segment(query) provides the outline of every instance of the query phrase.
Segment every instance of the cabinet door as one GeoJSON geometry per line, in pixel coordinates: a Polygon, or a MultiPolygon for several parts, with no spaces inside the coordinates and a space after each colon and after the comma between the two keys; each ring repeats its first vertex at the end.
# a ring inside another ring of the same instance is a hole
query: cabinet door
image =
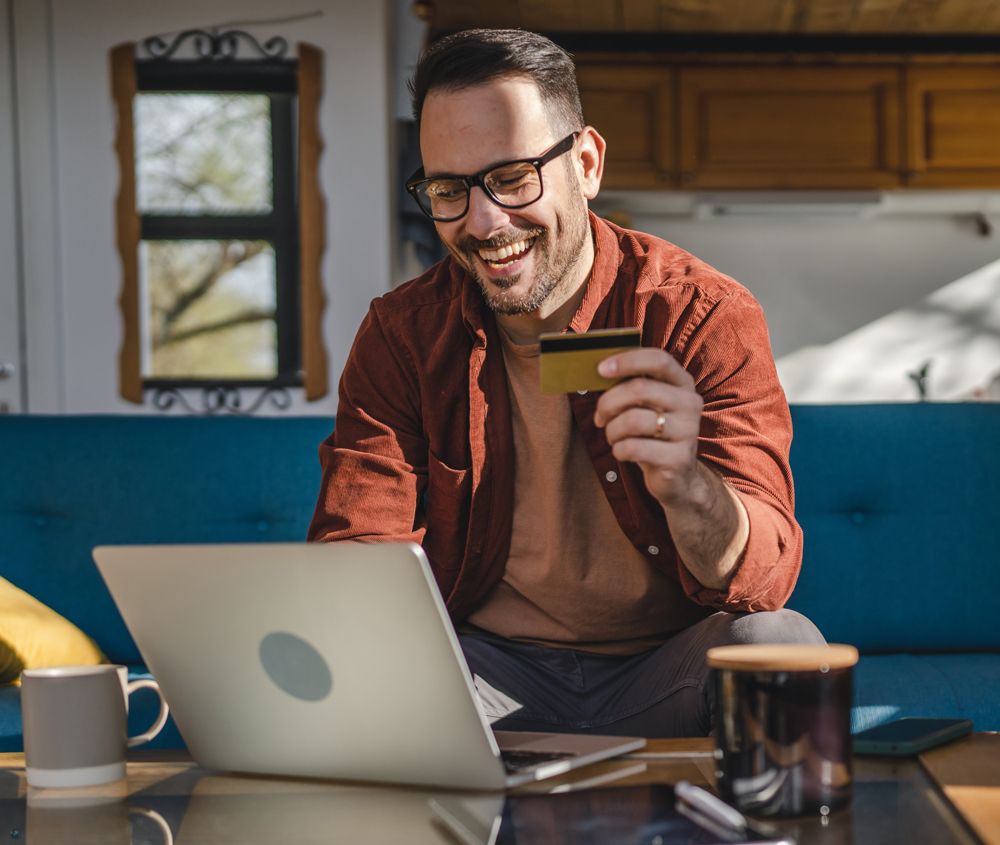
{"type": "Polygon", "coordinates": [[[681,188],[862,188],[897,186],[901,181],[900,71],[893,67],[869,68],[773,66],[682,69],[680,78],[681,166],[681,188]]]}
{"type": "Polygon", "coordinates": [[[1000,65],[984,66],[971,65],[964,67],[942,68],[912,68],[907,71],[908,144],[907,153],[908,184],[916,186],[1000,187],[1000,65]]]}
{"type": "Polygon", "coordinates": [[[628,67],[612,64],[580,63],[577,74],[585,120],[607,140],[607,149],[603,187],[649,189],[672,187],[675,183],[672,100],[673,71],[655,66],[638,66],[628,67]]]}

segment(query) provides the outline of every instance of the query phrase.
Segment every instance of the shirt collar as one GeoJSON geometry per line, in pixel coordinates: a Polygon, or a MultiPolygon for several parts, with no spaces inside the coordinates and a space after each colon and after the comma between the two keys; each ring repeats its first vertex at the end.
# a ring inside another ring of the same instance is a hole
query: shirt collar
{"type": "Polygon", "coordinates": [[[584,332],[590,329],[597,310],[614,285],[622,259],[622,254],[616,235],[607,222],[597,216],[592,212],[588,212],[594,241],[594,262],[584,296],[576,312],[568,325],[568,330],[575,332],[584,332]]]}

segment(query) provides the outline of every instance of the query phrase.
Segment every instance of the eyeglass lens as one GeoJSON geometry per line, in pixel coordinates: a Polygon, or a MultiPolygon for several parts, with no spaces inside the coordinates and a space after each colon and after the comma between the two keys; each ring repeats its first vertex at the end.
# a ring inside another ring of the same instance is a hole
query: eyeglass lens
{"type": "MultiPolygon", "coordinates": [[[[542,188],[540,176],[536,167],[530,163],[519,162],[501,166],[487,172],[483,177],[483,185],[494,200],[503,206],[514,207],[527,205],[535,201],[541,196],[542,188]]],[[[434,218],[448,218],[464,215],[469,192],[466,183],[460,179],[441,178],[428,181],[422,184],[418,197],[434,218]]]]}

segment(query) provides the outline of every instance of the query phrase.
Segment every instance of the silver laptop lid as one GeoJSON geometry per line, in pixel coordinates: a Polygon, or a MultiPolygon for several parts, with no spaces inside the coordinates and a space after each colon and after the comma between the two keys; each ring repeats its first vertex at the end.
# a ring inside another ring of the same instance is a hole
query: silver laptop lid
{"type": "Polygon", "coordinates": [[[422,549],[416,545],[339,543],[323,544],[166,545],[98,547],[93,556],[147,665],[159,682],[191,754],[204,766],[237,771],[440,785],[472,789],[503,789],[506,780],[491,730],[475,702],[473,683],[422,549]]]}

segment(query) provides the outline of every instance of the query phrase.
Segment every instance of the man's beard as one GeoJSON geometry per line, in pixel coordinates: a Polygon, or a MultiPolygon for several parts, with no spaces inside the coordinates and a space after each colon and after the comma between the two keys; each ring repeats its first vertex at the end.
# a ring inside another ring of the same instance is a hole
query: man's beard
{"type": "Polygon", "coordinates": [[[559,244],[553,246],[550,230],[539,227],[523,229],[513,227],[484,242],[467,237],[457,244],[470,273],[477,283],[487,304],[494,313],[504,315],[529,313],[538,310],[567,277],[582,255],[586,238],[589,234],[589,222],[584,201],[574,193],[574,207],[567,219],[571,225],[563,233],[559,244]],[[493,249],[534,237],[531,250],[535,279],[533,286],[525,293],[515,293],[514,289],[521,279],[521,274],[499,278],[483,278],[475,261],[478,249],[493,249]]]}

